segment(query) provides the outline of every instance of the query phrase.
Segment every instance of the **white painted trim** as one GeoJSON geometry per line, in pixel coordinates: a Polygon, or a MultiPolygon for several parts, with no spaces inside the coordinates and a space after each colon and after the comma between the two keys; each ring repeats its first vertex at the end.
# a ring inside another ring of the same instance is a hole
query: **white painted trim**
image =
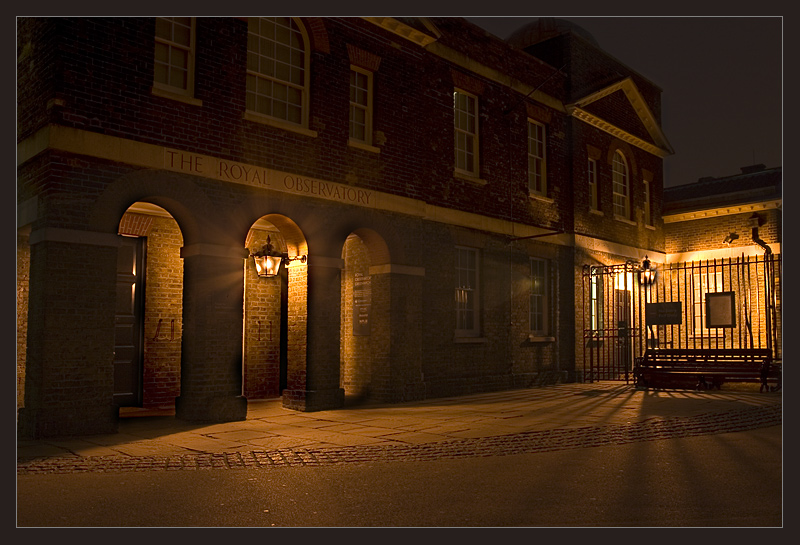
{"type": "Polygon", "coordinates": [[[594,238],[583,235],[575,234],[575,246],[580,249],[601,252],[621,256],[638,260],[642,260],[646,256],[654,263],[665,262],[665,253],[652,250],[647,250],[617,243],[594,238]]]}
{"type": "Polygon", "coordinates": [[[725,207],[702,209],[689,212],[669,214],[661,215],[665,224],[694,220],[699,220],[730,215],[748,213],[765,210],[778,209],[782,209],[782,199],[775,200],[756,202],[725,207]]]}
{"type": "MultiPolygon", "coordinates": [[[[764,255],[765,251],[761,246],[754,245],[748,246],[737,246],[729,248],[721,248],[710,250],[695,251],[666,254],[666,263],[677,263],[721,259],[736,258],[744,255],[745,257],[760,256],[764,255]]],[[[768,245],[774,254],[781,254],[781,247],[780,243],[773,243],[768,245]]]]}

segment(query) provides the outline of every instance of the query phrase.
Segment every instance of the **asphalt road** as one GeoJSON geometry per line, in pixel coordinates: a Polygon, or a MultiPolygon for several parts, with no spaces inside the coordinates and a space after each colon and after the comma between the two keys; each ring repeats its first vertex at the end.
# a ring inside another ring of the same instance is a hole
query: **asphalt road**
{"type": "Polygon", "coordinates": [[[364,462],[317,466],[229,469],[167,470],[17,475],[17,527],[652,527],[781,527],[783,523],[782,486],[782,425],[754,430],[504,456],[468,457],[428,461],[364,462]]]}

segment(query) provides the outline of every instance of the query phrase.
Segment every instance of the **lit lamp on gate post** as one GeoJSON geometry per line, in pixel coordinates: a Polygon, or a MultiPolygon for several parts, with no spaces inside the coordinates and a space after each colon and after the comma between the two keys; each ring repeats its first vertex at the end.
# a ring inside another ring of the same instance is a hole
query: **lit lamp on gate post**
{"type": "Polygon", "coordinates": [[[648,286],[654,282],[656,278],[656,269],[652,265],[646,254],[644,259],[641,264],[639,279],[640,283],[646,286],[648,286]]]}
{"type": "Polygon", "coordinates": [[[289,257],[287,253],[277,251],[271,242],[271,239],[268,235],[267,241],[261,249],[250,254],[254,261],[256,267],[256,271],[259,277],[274,277],[278,275],[280,271],[281,264],[288,265],[290,262],[298,260],[305,264],[307,259],[306,255],[289,257]]]}

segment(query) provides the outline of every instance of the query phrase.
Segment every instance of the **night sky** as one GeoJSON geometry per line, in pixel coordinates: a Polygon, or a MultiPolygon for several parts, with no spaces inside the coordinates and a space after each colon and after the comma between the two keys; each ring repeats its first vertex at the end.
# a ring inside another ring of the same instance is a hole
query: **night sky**
{"type": "MultiPolygon", "coordinates": [[[[769,167],[782,166],[783,18],[779,16],[729,17],[592,17],[586,18],[563,16],[588,31],[605,51],[655,84],[662,89],[662,129],[676,153],[664,159],[665,186],[671,186],[694,182],[705,176],[720,177],[737,174],[743,166],[762,163],[769,167]]],[[[468,17],[467,19],[503,39],[537,17],[468,17]]]]}

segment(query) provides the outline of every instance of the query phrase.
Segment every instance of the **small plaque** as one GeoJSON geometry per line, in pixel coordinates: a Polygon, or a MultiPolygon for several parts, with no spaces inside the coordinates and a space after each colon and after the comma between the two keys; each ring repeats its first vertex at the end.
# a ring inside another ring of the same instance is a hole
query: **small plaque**
{"type": "Polygon", "coordinates": [[[735,292],[718,292],[714,293],[706,293],[705,297],[706,301],[706,328],[732,328],[736,327],[735,312],[735,292]]]}
{"type": "Polygon", "coordinates": [[[681,301],[676,302],[645,303],[645,316],[647,325],[678,325],[682,323],[682,316],[681,301]]]}

